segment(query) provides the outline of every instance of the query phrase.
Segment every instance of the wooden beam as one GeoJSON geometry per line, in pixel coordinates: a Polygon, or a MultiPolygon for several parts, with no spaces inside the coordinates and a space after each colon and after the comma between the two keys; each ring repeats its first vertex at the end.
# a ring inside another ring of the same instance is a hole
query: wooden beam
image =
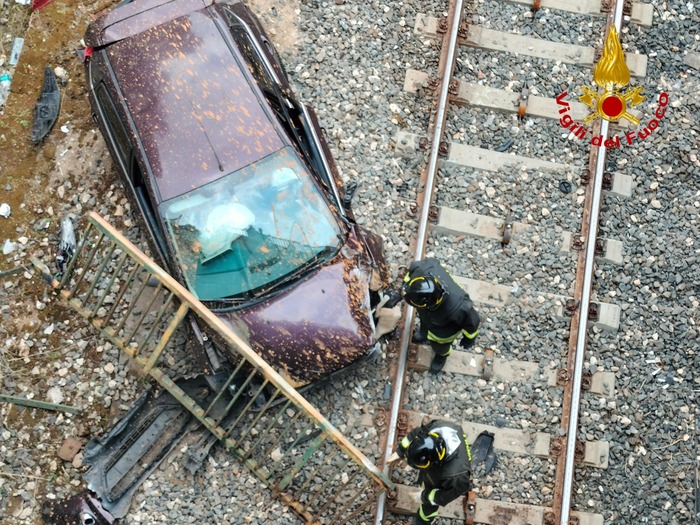
{"type": "MultiPolygon", "coordinates": [[[[519,93],[461,81],[457,81],[458,93],[450,99],[458,105],[477,107],[505,113],[517,113],[519,105],[520,97],[519,93]]],[[[526,117],[543,118],[558,120],[563,116],[559,112],[562,107],[554,98],[543,97],[530,94],[527,99],[526,117]]],[[[423,72],[409,69],[405,74],[404,91],[414,93],[421,87],[427,84],[429,75],[423,72]]],[[[581,122],[590,112],[588,106],[575,100],[566,100],[570,110],[566,112],[574,121],[581,122]]],[[[622,119],[614,124],[620,128],[626,129],[632,127],[627,119],[622,119]]],[[[629,108],[629,113],[638,119],[642,118],[642,112],[629,108]]],[[[576,98],[572,93],[571,97],[576,98]]]]}
{"type": "MultiPolygon", "coordinates": [[[[544,525],[544,514],[552,510],[550,508],[531,505],[503,502],[477,498],[475,523],[487,525],[544,525]]],[[[388,507],[389,511],[397,514],[406,515],[415,513],[420,503],[420,489],[406,485],[396,484],[396,498],[390,501],[388,507]]],[[[440,507],[439,515],[445,518],[464,521],[464,505],[461,497],[446,506],[440,507]]],[[[603,515],[580,512],[572,512],[572,516],[577,516],[579,525],[604,525],[603,515]]]]}
{"type": "MultiPolygon", "coordinates": [[[[500,358],[494,358],[492,381],[521,382],[529,382],[534,383],[540,381],[543,385],[552,386],[557,386],[557,370],[549,367],[544,368],[541,372],[537,363],[500,358]]],[[[444,372],[483,378],[483,362],[484,354],[471,353],[458,350],[453,350],[443,369],[444,372]]],[[[615,398],[615,376],[613,372],[595,372],[591,378],[591,384],[589,392],[611,399],[615,398]]],[[[420,372],[428,371],[433,354],[429,346],[411,344],[416,350],[416,361],[408,363],[410,368],[420,372]]]]}
{"type": "MultiPolygon", "coordinates": [[[[579,14],[588,15],[602,15],[604,14],[601,0],[577,0],[575,3],[570,0],[541,0],[540,9],[546,9],[546,8],[579,14]]],[[[641,3],[636,2],[632,6],[630,21],[634,23],[647,27],[652,26],[653,12],[653,4],[641,3]]],[[[502,0],[508,2],[528,6],[532,6],[533,0],[502,0]]]]}
{"type": "MultiPolygon", "coordinates": [[[[577,171],[575,167],[570,165],[511,154],[452,142],[449,147],[449,154],[446,161],[460,166],[489,171],[498,171],[504,169],[517,169],[522,167],[557,172],[572,172],[577,171]]],[[[394,137],[396,155],[414,155],[418,149],[419,136],[417,135],[401,131],[394,137]]]]}
{"type": "MultiPolygon", "coordinates": [[[[470,25],[465,38],[460,39],[460,44],[481,49],[506,52],[545,59],[579,66],[592,68],[596,64],[594,48],[585,46],[553,42],[547,40],[494,30],[480,26],[470,25]]],[[[625,60],[632,76],[645,78],[648,59],[646,55],[630,53],[625,53],[625,60]]],[[[438,38],[438,19],[433,17],[419,14],[416,20],[415,30],[433,38],[438,38]]]]}

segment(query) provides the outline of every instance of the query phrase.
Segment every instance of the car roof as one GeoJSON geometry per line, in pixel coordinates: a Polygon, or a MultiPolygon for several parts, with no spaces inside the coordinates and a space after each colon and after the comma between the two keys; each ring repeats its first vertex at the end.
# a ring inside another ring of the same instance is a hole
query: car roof
{"type": "Polygon", "coordinates": [[[155,185],[161,200],[168,200],[255,162],[284,147],[285,143],[262,106],[257,89],[252,86],[235,57],[210,13],[205,9],[184,15],[112,44],[106,48],[111,64],[141,140],[155,179],[155,185]]]}
{"type": "Polygon", "coordinates": [[[123,0],[116,7],[103,14],[88,26],[85,36],[85,41],[88,46],[99,47],[124,39],[142,32],[147,29],[209,6],[213,4],[215,0],[123,0]]]}

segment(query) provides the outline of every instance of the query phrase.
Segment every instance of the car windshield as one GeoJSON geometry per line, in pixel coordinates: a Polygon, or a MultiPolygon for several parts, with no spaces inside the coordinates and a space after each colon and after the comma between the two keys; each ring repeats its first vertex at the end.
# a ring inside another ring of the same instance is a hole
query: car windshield
{"type": "Polygon", "coordinates": [[[301,164],[294,149],[287,147],[257,162],[207,185],[162,203],[160,209],[173,242],[177,258],[188,287],[200,300],[235,299],[246,298],[283,281],[321,258],[336,253],[341,237],[341,232],[332,212],[305,168],[301,164]]]}

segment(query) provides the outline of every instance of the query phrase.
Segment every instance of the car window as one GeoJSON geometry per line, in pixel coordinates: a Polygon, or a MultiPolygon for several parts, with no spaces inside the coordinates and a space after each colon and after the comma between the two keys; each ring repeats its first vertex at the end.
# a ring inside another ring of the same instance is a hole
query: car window
{"type": "Polygon", "coordinates": [[[268,69],[260,55],[245,27],[240,24],[234,16],[230,16],[230,21],[229,26],[232,34],[242,54],[251,73],[262,90],[268,102],[279,115],[283,115],[280,101],[277,95],[278,88],[275,81],[270,75],[268,69]]]}
{"type": "Polygon", "coordinates": [[[261,86],[262,89],[274,91],[274,80],[270,76],[266,66],[257,51],[253,42],[243,26],[237,24],[230,24],[231,33],[235,40],[248,65],[252,75],[261,86]]]}
{"type": "Polygon", "coordinates": [[[99,108],[101,112],[111,140],[116,151],[119,156],[124,167],[128,167],[127,161],[130,159],[131,147],[128,135],[119,117],[114,104],[102,81],[96,85],[95,95],[99,108]]]}
{"type": "Polygon", "coordinates": [[[308,172],[300,161],[294,148],[287,147],[256,163],[181,196],[162,203],[160,209],[175,247],[176,255],[189,289],[201,300],[250,297],[272,287],[336,252],[341,238],[341,231],[333,213],[308,172]]]}

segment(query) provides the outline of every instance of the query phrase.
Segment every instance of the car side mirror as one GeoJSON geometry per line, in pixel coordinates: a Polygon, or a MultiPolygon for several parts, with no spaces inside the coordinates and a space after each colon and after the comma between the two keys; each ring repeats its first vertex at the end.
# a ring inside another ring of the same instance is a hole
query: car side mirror
{"type": "Polygon", "coordinates": [[[348,209],[351,207],[351,203],[356,194],[360,187],[360,183],[356,180],[351,180],[345,185],[344,190],[343,199],[343,204],[344,208],[348,209]]]}

